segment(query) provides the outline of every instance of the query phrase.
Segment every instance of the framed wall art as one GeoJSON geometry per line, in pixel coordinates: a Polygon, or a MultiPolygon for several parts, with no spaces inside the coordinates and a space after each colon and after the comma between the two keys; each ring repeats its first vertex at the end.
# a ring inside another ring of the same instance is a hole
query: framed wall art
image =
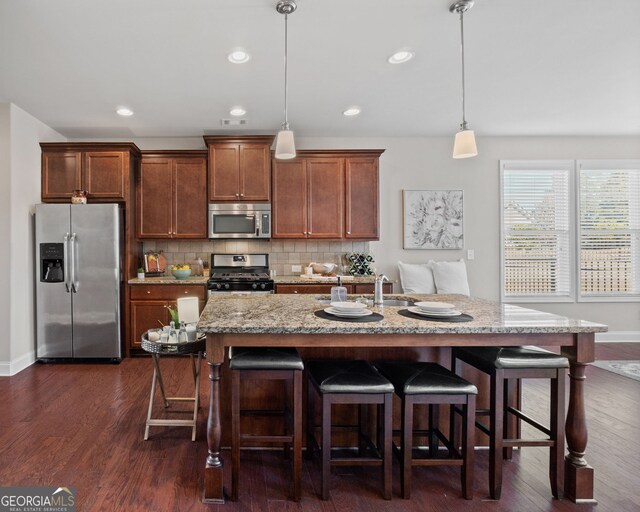
{"type": "Polygon", "coordinates": [[[403,249],[460,249],[464,248],[463,225],[463,190],[403,190],[403,249]]]}

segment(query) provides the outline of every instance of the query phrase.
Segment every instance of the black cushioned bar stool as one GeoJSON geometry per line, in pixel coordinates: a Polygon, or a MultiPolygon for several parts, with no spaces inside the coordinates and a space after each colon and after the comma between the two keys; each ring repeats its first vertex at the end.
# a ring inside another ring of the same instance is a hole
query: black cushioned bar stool
{"type": "Polygon", "coordinates": [[[391,499],[392,487],[392,452],[391,448],[392,434],[392,409],[393,385],[365,360],[328,360],[326,361],[309,361],[306,366],[309,378],[308,429],[307,454],[309,458],[313,456],[313,448],[318,448],[315,433],[315,398],[317,393],[320,397],[322,413],[321,432],[322,444],[320,445],[322,457],[321,497],[325,500],[329,499],[330,465],[377,465],[383,467],[383,499],[391,499]],[[366,443],[367,452],[360,450],[358,457],[331,457],[332,404],[361,404],[360,421],[364,415],[363,404],[378,404],[378,418],[377,447],[363,434],[361,420],[358,426],[359,444],[366,443]]]}
{"type": "Polygon", "coordinates": [[[500,499],[502,484],[502,458],[508,458],[512,447],[535,446],[550,446],[549,470],[550,486],[554,497],[560,498],[564,477],[565,376],[569,363],[566,357],[535,347],[465,347],[452,350],[452,366],[458,374],[460,369],[459,360],[464,362],[490,375],[490,410],[477,410],[478,415],[488,415],[490,419],[489,428],[477,421],[476,426],[489,436],[490,459],[489,470],[489,490],[492,499],[500,499]],[[551,384],[550,391],[550,427],[548,428],[520,411],[520,399],[516,408],[508,404],[508,396],[513,384],[524,378],[549,379],[551,384]],[[547,439],[523,439],[515,434],[509,414],[529,424],[546,435],[547,439]]]}
{"type": "Polygon", "coordinates": [[[231,499],[237,502],[240,464],[240,448],[243,441],[283,444],[287,453],[293,444],[293,473],[291,498],[299,502],[301,491],[302,435],[302,373],[305,365],[294,348],[241,347],[231,347],[229,367],[232,375],[232,492],[231,499]],[[273,415],[273,411],[241,410],[240,405],[240,380],[281,380],[292,385],[293,405],[292,410],[285,406],[285,433],[281,435],[254,435],[241,433],[241,415],[273,415]]]}
{"type": "Polygon", "coordinates": [[[384,362],[375,364],[379,371],[393,384],[396,394],[402,399],[401,414],[401,431],[402,443],[399,452],[401,463],[401,481],[402,497],[406,499],[410,497],[412,466],[451,465],[461,465],[461,479],[463,496],[467,499],[473,499],[473,480],[474,424],[475,418],[477,387],[436,363],[422,362],[384,362]],[[438,426],[439,419],[438,408],[439,404],[450,404],[452,411],[455,403],[461,405],[462,421],[462,449],[458,451],[455,421],[451,421],[449,439],[444,436],[438,426]],[[427,431],[414,429],[414,404],[429,404],[429,427],[427,431]],[[421,450],[416,449],[414,458],[414,436],[428,437],[429,443],[428,458],[417,457],[421,450]],[[439,440],[448,448],[448,458],[438,457],[439,440]]]}

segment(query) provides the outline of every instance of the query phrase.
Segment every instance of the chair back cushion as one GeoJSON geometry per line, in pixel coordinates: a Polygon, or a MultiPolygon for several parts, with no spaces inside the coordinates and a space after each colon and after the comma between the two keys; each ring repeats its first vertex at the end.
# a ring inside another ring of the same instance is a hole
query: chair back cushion
{"type": "Polygon", "coordinates": [[[404,293],[432,294],[436,294],[436,286],[434,281],[434,277],[431,265],[432,261],[422,264],[410,264],[399,261],[398,264],[401,283],[404,293]]]}
{"type": "Polygon", "coordinates": [[[466,266],[463,259],[456,261],[435,261],[431,262],[431,266],[436,289],[438,294],[460,294],[470,296],[470,291],[467,278],[466,266]]]}

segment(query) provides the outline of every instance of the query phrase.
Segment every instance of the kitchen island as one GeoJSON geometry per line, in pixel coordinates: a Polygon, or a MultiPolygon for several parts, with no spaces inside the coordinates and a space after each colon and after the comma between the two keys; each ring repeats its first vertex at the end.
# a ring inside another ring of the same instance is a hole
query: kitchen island
{"type": "Polygon", "coordinates": [[[606,325],[573,319],[511,305],[457,295],[424,296],[411,294],[392,298],[414,300],[433,300],[452,303],[461,311],[473,317],[471,322],[455,323],[408,318],[399,314],[403,307],[372,308],[385,317],[379,322],[361,323],[327,320],[313,314],[327,306],[312,295],[256,295],[228,296],[223,300],[209,299],[197,327],[207,333],[207,361],[209,366],[210,396],[207,430],[208,453],[204,483],[204,501],[208,503],[223,503],[223,460],[221,456],[221,367],[225,359],[226,346],[290,346],[302,349],[327,347],[344,348],[376,347],[393,352],[401,347],[508,346],[531,345],[561,347],[562,353],[570,359],[570,391],[566,427],[568,453],[565,460],[565,495],[574,501],[593,501],[593,469],[586,462],[587,431],[584,403],[585,366],[594,360],[594,333],[607,331],[606,325]]]}

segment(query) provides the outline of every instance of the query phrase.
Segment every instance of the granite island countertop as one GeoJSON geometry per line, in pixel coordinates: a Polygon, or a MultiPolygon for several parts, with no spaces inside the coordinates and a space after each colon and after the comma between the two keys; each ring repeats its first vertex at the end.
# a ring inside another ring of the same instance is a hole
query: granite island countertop
{"type": "Polygon", "coordinates": [[[503,304],[483,299],[458,295],[389,295],[384,297],[420,301],[436,301],[452,303],[462,312],[470,315],[474,318],[471,322],[452,323],[409,318],[399,315],[398,311],[407,307],[390,306],[371,308],[385,317],[379,322],[357,323],[327,320],[315,316],[313,312],[328,307],[320,302],[317,295],[293,295],[285,294],[257,295],[235,295],[214,296],[209,299],[198,324],[199,330],[209,333],[262,334],[422,334],[445,333],[468,334],[493,333],[591,333],[608,331],[606,325],[561,316],[508,304],[503,304]]]}

